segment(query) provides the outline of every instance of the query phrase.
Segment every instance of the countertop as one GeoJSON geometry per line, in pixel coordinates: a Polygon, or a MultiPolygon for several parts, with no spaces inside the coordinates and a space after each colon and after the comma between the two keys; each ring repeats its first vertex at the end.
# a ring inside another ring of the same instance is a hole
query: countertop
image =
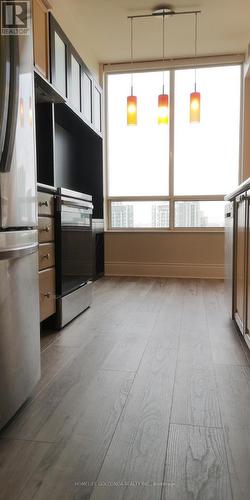
{"type": "Polygon", "coordinates": [[[40,183],[37,183],[37,187],[38,191],[46,192],[51,193],[56,193],[58,189],[53,186],[48,185],[40,183]]]}
{"type": "Polygon", "coordinates": [[[225,195],[225,199],[226,201],[230,201],[232,200],[239,195],[244,192],[250,189],[250,177],[243,182],[229,194],[226,197],[225,195]]]}

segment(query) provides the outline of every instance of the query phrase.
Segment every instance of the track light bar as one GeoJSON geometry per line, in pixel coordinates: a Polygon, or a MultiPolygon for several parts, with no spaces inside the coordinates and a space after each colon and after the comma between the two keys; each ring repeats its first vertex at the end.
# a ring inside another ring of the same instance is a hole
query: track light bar
{"type": "Polygon", "coordinates": [[[162,16],[166,16],[185,15],[200,14],[201,12],[201,10],[184,11],[177,11],[179,12],[174,11],[170,8],[164,8],[157,10],[150,14],[146,14],[136,15],[127,16],[128,19],[143,18],[153,17],[162,16]]]}

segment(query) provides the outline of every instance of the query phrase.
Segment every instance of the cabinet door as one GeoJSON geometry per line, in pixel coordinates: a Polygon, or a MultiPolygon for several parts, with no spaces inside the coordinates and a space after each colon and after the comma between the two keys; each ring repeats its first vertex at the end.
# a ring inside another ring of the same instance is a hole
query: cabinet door
{"type": "Polygon", "coordinates": [[[225,209],[225,295],[227,307],[231,318],[232,320],[234,315],[233,298],[233,289],[234,257],[234,201],[227,203],[225,209]]]}
{"type": "Polygon", "coordinates": [[[81,66],[74,54],[71,53],[70,58],[70,66],[71,72],[70,70],[71,75],[70,80],[70,100],[72,105],[76,110],[80,112],[81,110],[81,66]]]}
{"type": "Polygon", "coordinates": [[[33,39],[34,43],[34,64],[37,68],[43,75],[47,80],[49,77],[49,61],[48,30],[48,9],[42,0],[33,0],[33,27],[34,35],[33,39]]]}
{"type": "Polygon", "coordinates": [[[98,132],[101,132],[102,126],[101,128],[102,112],[102,95],[101,90],[95,83],[94,86],[94,114],[93,112],[94,118],[94,126],[98,132]]]}
{"type": "Polygon", "coordinates": [[[235,300],[235,319],[242,333],[244,332],[244,321],[246,286],[245,288],[246,260],[246,201],[244,196],[241,196],[239,200],[236,201],[236,287],[235,291],[236,295],[235,300]]]}
{"type": "Polygon", "coordinates": [[[53,17],[54,16],[50,15],[50,31],[51,67],[51,82],[64,97],[68,97],[68,82],[67,84],[68,72],[67,58],[68,52],[67,43],[67,39],[64,34],[60,27],[53,17]]]}
{"type": "Polygon", "coordinates": [[[250,195],[249,193],[247,200],[247,303],[246,308],[247,312],[246,325],[246,333],[249,337],[250,333],[250,195]]]}
{"type": "Polygon", "coordinates": [[[91,78],[84,70],[82,73],[82,109],[84,117],[85,118],[86,118],[88,122],[92,123],[93,119],[92,118],[92,109],[93,91],[92,86],[93,88],[93,83],[91,78]]]}

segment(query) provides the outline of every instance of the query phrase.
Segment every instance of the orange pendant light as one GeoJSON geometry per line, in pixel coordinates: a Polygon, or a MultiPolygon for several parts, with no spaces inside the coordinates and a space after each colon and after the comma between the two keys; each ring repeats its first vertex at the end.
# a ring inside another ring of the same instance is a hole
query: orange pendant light
{"type": "Polygon", "coordinates": [[[127,97],[127,125],[137,125],[137,97],[132,95],[131,95],[127,97]]]}
{"type": "MultiPolygon", "coordinates": [[[[158,97],[158,124],[161,125],[167,125],[169,122],[169,97],[165,92],[164,71],[163,72],[163,89],[162,93],[158,97]]],[[[165,58],[165,9],[162,9],[162,30],[163,52],[163,64],[164,66],[165,58]]]]}
{"type": "Polygon", "coordinates": [[[201,97],[200,92],[197,92],[195,87],[195,91],[190,94],[190,123],[199,123],[200,121],[200,101],[201,97]]]}
{"type": "Polygon", "coordinates": [[[169,122],[169,98],[167,94],[163,93],[158,96],[158,124],[168,124],[169,122]]]}
{"type": "MultiPolygon", "coordinates": [[[[133,95],[133,73],[131,73],[131,93],[127,98],[127,125],[137,125],[137,97],[133,95]]],[[[131,50],[131,66],[133,63],[133,19],[131,16],[130,21],[130,26],[131,42],[130,46],[131,50]]]]}
{"type": "MultiPolygon", "coordinates": [[[[201,96],[200,92],[197,92],[196,85],[196,67],[195,69],[195,86],[194,90],[195,91],[190,94],[190,123],[199,123],[200,121],[200,108],[201,96]]],[[[197,55],[197,11],[195,14],[195,59],[197,55]]]]}

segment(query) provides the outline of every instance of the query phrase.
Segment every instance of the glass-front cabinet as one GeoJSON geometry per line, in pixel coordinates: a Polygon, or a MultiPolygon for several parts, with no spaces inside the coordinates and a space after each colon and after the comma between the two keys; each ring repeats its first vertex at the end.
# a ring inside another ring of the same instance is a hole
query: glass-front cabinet
{"type": "Polygon", "coordinates": [[[101,136],[102,131],[102,89],[93,77],[91,73],[76,51],[71,43],[51,13],[50,16],[50,47],[51,69],[51,83],[64,98],[67,104],[92,128],[101,136]]]}
{"type": "Polygon", "coordinates": [[[90,75],[84,70],[82,72],[82,111],[85,118],[88,122],[92,123],[93,121],[92,103],[93,101],[93,81],[90,75]]]}
{"type": "Polygon", "coordinates": [[[94,111],[93,113],[94,117],[94,126],[99,133],[101,133],[101,129],[102,129],[101,125],[102,117],[102,105],[101,90],[99,86],[98,86],[95,81],[94,90],[94,99],[93,97],[94,111]]]}
{"type": "Polygon", "coordinates": [[[70,101],[73,107],[79,112],[81,111],[81,65],[74,54],[71,53],[70,56],[70,101]]]}
{"type": "Polygon", "coordinates": [[[64,98],[68,97],[68,59],[68,55],[67,40],[63,32],[58,24],[50,14],[50,34],[51,56],[51,82],[64,98]]]}

